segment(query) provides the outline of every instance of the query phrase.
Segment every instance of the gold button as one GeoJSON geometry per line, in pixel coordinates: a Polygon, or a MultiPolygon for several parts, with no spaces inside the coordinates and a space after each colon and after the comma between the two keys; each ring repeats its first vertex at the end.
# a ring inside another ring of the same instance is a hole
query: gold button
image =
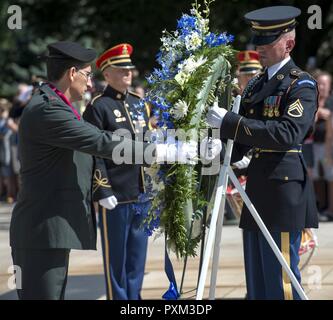
{"type": "Polygon", "coordinates": [[[289,180],[289,177],[287,176],[285,176],[284,180],[287,181],[289,180]]]}
{"type": "Polygon", "coordinates": [[[255,113],[254,112],[254,109],[250,109],[249,112],[251,114],[255,113]]]}
{"type": "Polygon", "coordinates": [[[255,156],[255,158],[259,158],[259,153],[256,153],[255,156]]]}

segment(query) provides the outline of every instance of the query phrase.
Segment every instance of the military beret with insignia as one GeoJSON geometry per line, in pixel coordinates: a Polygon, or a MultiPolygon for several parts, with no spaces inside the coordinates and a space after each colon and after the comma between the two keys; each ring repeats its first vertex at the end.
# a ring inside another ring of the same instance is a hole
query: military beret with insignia
{"type": "Polygon", "coordinates": [[[95,59],[97,55],[95,50],[91,49],[85,48],[78,43],[74,42],[66,41],[58,41],[60,42],[53,43],[48,45],[49,54],[45,57],[48,59],[74,60],[83,63],[87,63],[91,62],[95,59]]]}

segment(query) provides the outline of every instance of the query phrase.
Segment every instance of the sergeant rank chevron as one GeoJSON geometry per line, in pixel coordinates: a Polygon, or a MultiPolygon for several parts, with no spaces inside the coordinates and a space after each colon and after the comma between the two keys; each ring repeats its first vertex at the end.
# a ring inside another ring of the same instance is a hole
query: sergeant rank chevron
{"type": "Polygon", "coordinates": [[[304,109],[299,99],[297,99],[294,103],[289,106],[288,111],[287,113],[292,117],[301,117],[303,114],[304,109]]]}

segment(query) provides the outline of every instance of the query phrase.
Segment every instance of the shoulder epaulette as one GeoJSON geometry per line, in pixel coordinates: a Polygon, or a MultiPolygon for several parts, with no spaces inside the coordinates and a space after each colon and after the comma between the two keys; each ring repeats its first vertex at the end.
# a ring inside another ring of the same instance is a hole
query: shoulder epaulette
{"type": "Polygon", "coordinates": [[[291,68],[290,75],[293,79],[294,78],[287,90],[287,93],[289,93],[290,89],[295,86],[297,85],[298,86],[306,84],[308,84],[314,87],[316,87],[316,82],[314,78],[307,72],[303,71],[302,70],[293,68],[292,70],[291,68]],[[301,76],[306,76],[310,78],[311,79],[300,79],[301,76]]]}
{"type": "Polygon", "coordinates": [[[45,101],[49,101],[49,95],[48,95],[45,93],[41,91],[38,92],[38,93],[41,98],[45,101]]]}
{"type": "Polygon", "coordinates": [[[290,74],[292,77],[299,78],[301,75],[307,73],[299,69],[293,68],[292,70],[291,68],[290,74]]]}
{"type": "Polygon", "coordinates": [[[128,93],[140,99],[141,99],[140,95],[137,94],[137,93],[130,91],[128,91],[128,93]]]}
{"type": "Polygon", "coordinates": [[[92,106],[95,101],[97,99],[103,95],[101,94],[100,94],[96,96],[91,100],[90,104],[91,104],[92,106]]]}
{"type": "Polygon", "coordinates": [[[307,72],[299,69],[292,69],[290,73],[291,75],[292,76],[297,79],[301,77],[301,76],[305,76],[309,78],[310,79],[303,79],[305,80],[298,79],[301,80],[297,82],[297,84],[310,83],[308,84],[315,85],[316,83],[315,79],[307,72]]]}

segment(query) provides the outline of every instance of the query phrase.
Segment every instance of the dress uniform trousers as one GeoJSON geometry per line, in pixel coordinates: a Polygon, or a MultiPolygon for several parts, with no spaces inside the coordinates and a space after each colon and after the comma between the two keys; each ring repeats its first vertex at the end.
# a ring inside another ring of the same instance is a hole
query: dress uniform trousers
{"type": "Polygon", "coordinates": [[[137,214],[131,202],[126,204],[118,204],[114,210],[107,210],[99,205],[99,222],[101,230],[102,244],[107,292],[107,299],[111,300],[137,300],[141,299],[140,293],[143,281],[148,238],[140,226],[142,220],[142,216],[137,214]]]}
{"type": "Polygon", "coordinates": [[[22,249],[12,248],[12,257],[15,266],[20,267],[16,269],[16,283],[18,296],[20,300],[63,300],[64,298],[67,281],[69,257],[70,249],[22,249]]]}
{"type": "MultiPolygon", "coordinates": [[[[287,274],[282,267],[261,231],[254,231],[244,230],[244,254],[248,300],[300,300],[299,295],[293,287],[287,274]]],[[[301,282],[301,276],[298,268],[299,258],[298,252],[300,247],[301,239],[301,232],[271,232],[271,235],[282,253],[299,283],[301,282]]]]}

